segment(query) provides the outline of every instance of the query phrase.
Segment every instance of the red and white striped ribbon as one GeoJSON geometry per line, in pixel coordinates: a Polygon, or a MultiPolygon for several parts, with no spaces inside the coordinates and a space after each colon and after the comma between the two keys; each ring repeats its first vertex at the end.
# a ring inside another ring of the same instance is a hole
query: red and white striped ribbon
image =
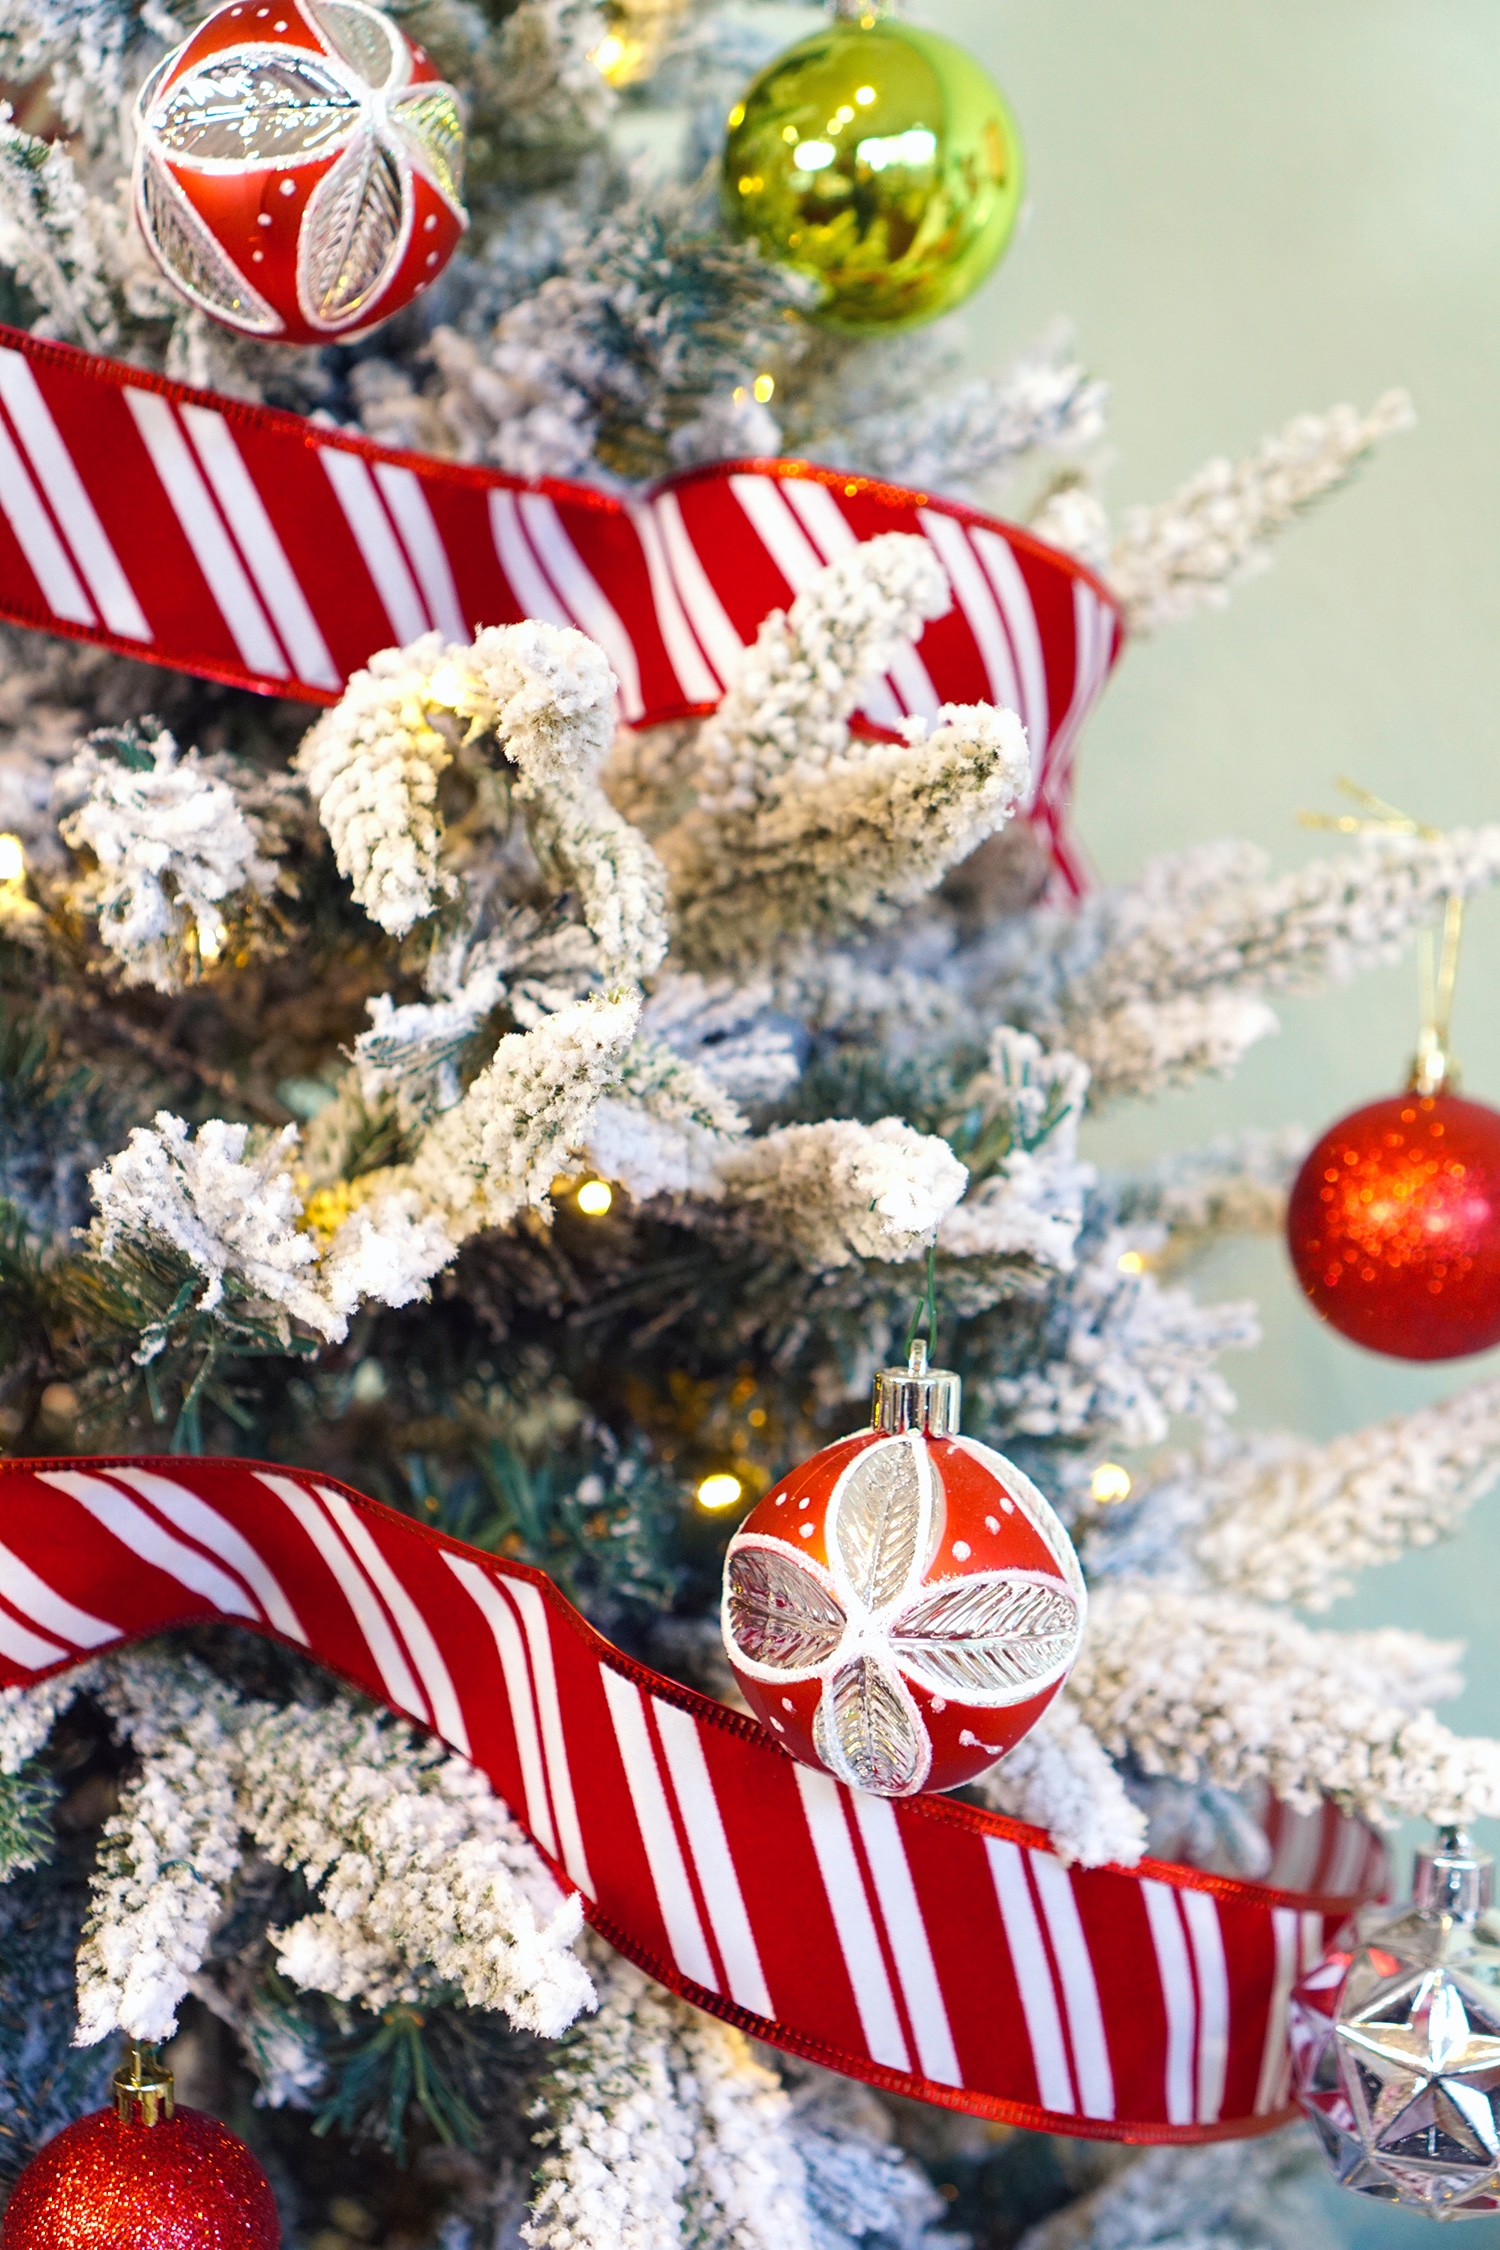
{"type": "Polygon", "coordinates": [[[540,1573],[472,1549],[308,1472],[221,1460],[90,1460],[0,1464],[0,1682],[26,1685],[115,1644],[201,1619],[226,1619],[295,1645],[476,1762],[603,1935],[667,1986],[772,2044],[911,2096],[1027,2126],[1130,2141],[1195,2141],[1266,2130],[1287,2111],[1285,2012],[1290,1988],[1355,1902],[1382,1892],[1384,1851],[1372,1832],[1329,1808],[1307,1819],[1275,1808],[1273,1884],[1247,1884],[1149,1860],[1136,1868],[1066,1869],[1039,1830],[935,1796],[895,1802],[860,1794],[790,1760],[757,1724],[655,1674],[608,1645],[540,1573]]]}
{"type": "Polygon", "coordinates": [[[689,470],[628,502],[579,483],[532,481],[389,449],[282,412],[188,389],[118,363],[0,327],[0,615],[212,678],[325,704],[375,651],[437,629],[461,644],[479,627],[534,617],[581,628],[604,648],[618,679],[622,717],[639,725],[713,709],[766,614],[792,599],[827,562],[885,531],[925,535],[943,566],[954,598],[869,695],[862,718],[877,732],[950,703],[989,701],[1018,711],[1027,728],[1033,764],[1031,816],[1047,835],[1066,885],[1080,885],[1065,822],[1074,743],[1123,642],[1119,609],[1103,584],[1068,556],[976,510],[866,478],[779,460],[689,470]]]}

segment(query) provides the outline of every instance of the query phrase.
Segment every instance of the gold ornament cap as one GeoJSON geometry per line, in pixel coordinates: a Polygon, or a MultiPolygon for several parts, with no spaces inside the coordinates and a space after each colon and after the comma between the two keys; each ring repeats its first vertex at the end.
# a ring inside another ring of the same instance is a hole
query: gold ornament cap
{"type": "Polygon", "coordinates": [[[174,2076],[152,2045],[133,2041],[112,2080],[115,2107],[120,2120],[129,2124],[136,2117],[149,2128],[175,2114],[174,2076]]]}
{"type": "Polygon", "coordinates": [[[1493,1859],[1489,1853],[1473,1845],[1461,1828],[1445,1825],[1431,1844],[1418,1847],[1415,1857],[1413,1896],[1418,1910],[1466,1924],[1474,1922],[1491,1907],[1493,1892],[1493,1859]]]}
{"type": "Polygon", "coordinates": [[[882,1369],[874,1378],[872,1405],[872,1428],[893,1435],[914,1429],[932,1437],[958,1434],[960,1424],[961,1402],[961,1379],[954,1371],[928,1368],[926,1342],[919,1338],[911,1344],[907,1367],[882,1369]]]}

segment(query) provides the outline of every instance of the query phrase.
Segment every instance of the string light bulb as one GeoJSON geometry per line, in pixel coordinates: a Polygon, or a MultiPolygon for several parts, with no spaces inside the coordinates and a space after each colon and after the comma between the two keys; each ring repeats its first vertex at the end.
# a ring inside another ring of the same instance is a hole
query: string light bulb
{"type": "Polygon", "coordinates": [[[597,1177],[583,1181],[575,1193],[576,1206],[580,1212],[589,1217],[601,1217],[608,1213],[613,1204],[613,1192],[608,1182],[597,1177]]]}
{"type": "Polygon", "coordinates": [[[1146,1259],[1139,1251],[1128,1250],[1120,1254],[1117,1260],[1117,1270],[1124,1274],[1140,1274],[1146,1270],[1146,1259]]]}
{"type": "Polygon", "coordinates": [[[24,846],[20,837],[12,832],[0,833],[0,883],[18,883],[24,879],[26,870],[24,846]]]}
{"type": "Polygon", "coordinates": [[[219,922],[209,929],[200,924],[197,936],[199,959],[206,964],[216,963],[221,957],[227,940],[227,932],[223,923],[219,922]]]}
{"type": "Polygon", "coordinates": [[[741,1499],[744,1489],[742,1479],[730,1471],[712,1473],[704,1477],[698,1485],[696,1497],[700,1506],[711,1512],[717,1512],[733,1506],[741,1499]]]}
{"type": "Polygon", "coordinates": [[[450,710],[462,716],[468,713],[474,690],[474,682],[470,674],[456,662],[445,660],[436,667],[427,684],[425,699],[427,706],[450,710]]]}
{"type": "Polygon", "coordinates": [[[1097,1503],[1108,1504],[1121,1502],[1128,1498],[1132,1489],[1132,1480],[1128,1472],[1121,1464],[1104,1461],[1095,1468],[1090,1481],[1091,1498],[1097,1503]]]}

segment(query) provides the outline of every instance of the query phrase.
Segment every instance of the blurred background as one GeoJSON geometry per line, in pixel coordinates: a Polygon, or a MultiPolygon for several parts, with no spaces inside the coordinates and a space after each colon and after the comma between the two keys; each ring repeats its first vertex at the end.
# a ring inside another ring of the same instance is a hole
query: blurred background
{"type": "MultiPolygon", "coordinates": [[[[1333,780],[1344,772],[1433,825],[1500,819],[1500,192],[1500,39],[1492,0],[1067,0],[924,0],[922,19],[975,51],[1010,95],[1030,157],[1030,214],[1009,256],[967,314],[975,366],[1009,357],[1060,313],[1073,323],[1083,360],[1111,383],[1110,510],[1163,497],[1212,454],[1240,455],[1295,413],[1408,387],[1420,421],[1279,547],[1273,572],[1235,591],[1230,605],[1129,649],[1083,743],[1076,823],[1104,878],[1133,876],[1150,856],[1229,834],[1255,840],[1281,868],[1333,845],[1296,825],[1300,807],[1338,809],[1333,780]]],[[[1282,1036],[1257,1048],[1234,1080],[1118,1114],[1092,1131],[1093,1155],[1131,1162],[1247,1125],[1322,1127],[1400,1084],[1415,1035],[1415,970],[1410,964],[1282,1009],[1282,1036]]],[[[1500,1354],[1425,1369],[1367,1355],[1322,1327],[1296,1296],[1279,1243],[1252,1243],[1217,1258],[1199,1292],[1258,1300],[1265,1340],[1225,1364],[1246,1420],[1328,1437],[1500,1370],[1500,1354]]],[[[1456,1541],[1374,1574],[1329,1616],[1338,1625],[1405,1624],[1468,1642],[1468,1690],[1443,1715],[1470,1730],[1500,1733],[1500,1492],[1456,1541]]],[[[1471,910],[1454,1028],[1468,1094],[1500,1104],[1500,894],[1471,910]]],[[[1430,2241],[1430,2223],[1329,2190],[1326,2243],[1368,2249],[1430,2241]]],[[[1500,2250],[1500,2218],[1465,2230],[1471,2250],[1500,2250]]]]}

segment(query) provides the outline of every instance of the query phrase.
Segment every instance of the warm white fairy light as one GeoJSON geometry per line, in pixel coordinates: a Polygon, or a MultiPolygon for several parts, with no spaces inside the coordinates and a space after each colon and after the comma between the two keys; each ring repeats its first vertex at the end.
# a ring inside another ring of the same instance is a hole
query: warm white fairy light
{"type": "Polygon", "coordinates": [[[24,880],[26,867],[24,847],[21,838],[13,833],[0,833],[0,883],[13,884],[24,880]]]}
{"type": "Polygon", "coordinates": [[[583,1182],[576,1191],[575,1202],[578,1210],[586,1216],[600,1217],[608,1213],[613,1203],[613,1191],[608,1182],[596,1177],[583,1182]]]}
{"type": "Polygon", "coordinates": [[[700,1506],[712,1513],[734,1506],[743,1495],[744,1487],[741,1478],[731,1472],[715,1472],[703,1478],[697,1487],[697,1499],[700,1506]]]}
{"type": "Polygon", "coordinates": [[[1128,1498],[1132,1489],[1132,1480],[1128,1472],[1121,1464],[1104,1461],[1095,1468],[1090,1481],[1090,1493],[1094,1501],[1105,1504],[1121,1502],[1128,1498]]]}

